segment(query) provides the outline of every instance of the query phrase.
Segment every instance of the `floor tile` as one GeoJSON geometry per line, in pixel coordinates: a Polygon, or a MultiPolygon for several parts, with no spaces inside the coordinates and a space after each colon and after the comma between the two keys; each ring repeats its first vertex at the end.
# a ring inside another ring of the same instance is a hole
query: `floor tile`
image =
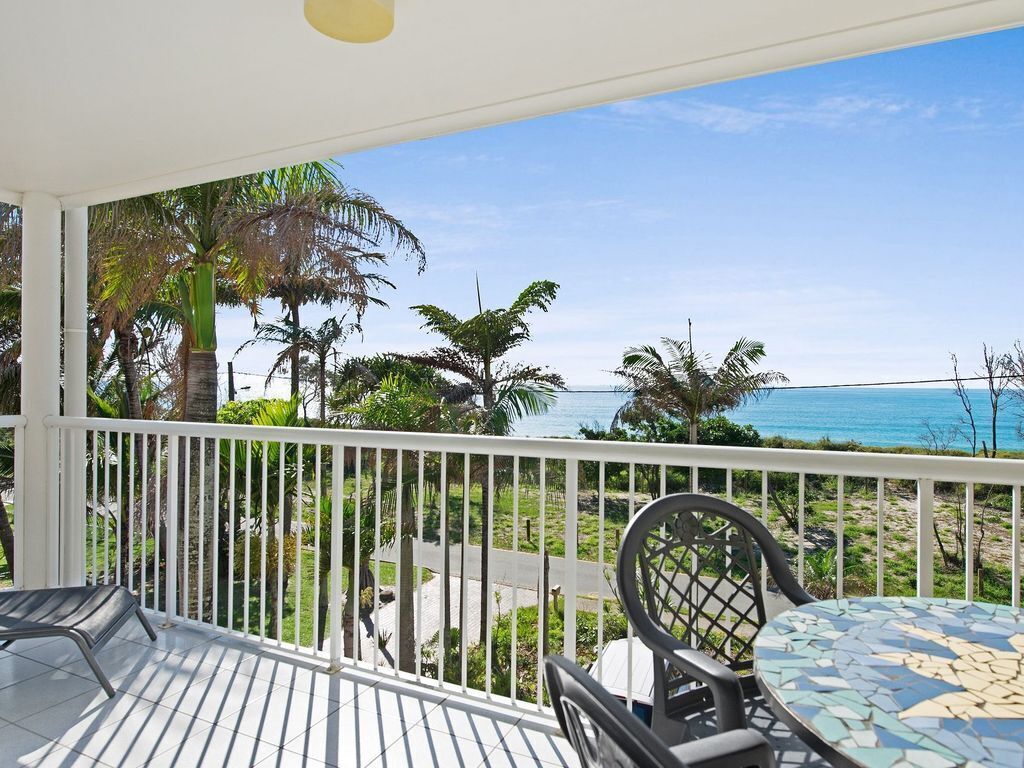
{"type": "MultiPolygon", "coordinates": [[[[302,670],[290,676],[289,682],[284,683],[298,692],[314,695],[334,701],[339,704],[346,704],[352,702],[358,695],[370,691],[378,681],[368,681],[362,678],[353,679],[344,672],[329,674],[322,667],[311,671],[307,670],[302,670]]],[[[274,682],[280,681],[280,675],[274,677],[274,682]]]]}
{"type": "Polygon", "coordinates": [[[213,641],[201,643],[173,651],[178,655],[197,661],[203,664],[211,664],[221,667],[237,667],[248,659],[258,657],[263,651],[253,644],[245,642],[235,642],[230,638],[223,641],[213,641]]]}
{"type": "Polygon", "coordinates": [[[159,706],[153,706],[75,740],[74,748],[91,757],[125,768],[136,768],[190,738],[211,729],[211,724],[190,715],[159,706]]]}
{"type": "Polygon", "coordinates": [[[427,713],[421,724],[432,730],[445,733],[451,733],[459,737],[469,739],[491,747],[497,746],[519,721],[520,715],[516,713],[499,711],[476,703],[449,698],[427,713]]]}
{"type": "Polygon", "coordinates": [[[522,725],[517,725],[507,733],[498,748],[513,753],[522,762],[525,757],[539,762],[565,766],[578,766],[578,760],[570,744],[565,738],[555,735],[554,728],[540,728],[522,725]]]}
{"type": "Polygon", "coordinates": [[[526,766],[535,766],[539,768],[579,768],[580,764],[575,755],[565,756],[564,762],[546,762],[525,757],[498,747],[489,753],[485,758],[482,764],[482,768],[522,768],[526,766]]]}
{"type": "Polygon", "coordinates": [[[286,749],[280,749],[266,759],[257,764],[255,768],[322,768],[325,764],[322,762],[286,749]]]}
{"type": "MultiPolygon", "coordinates": [[[[151,642],[149,637],[140,621],[134,617],[119,628],[115,635],[117,637],[138,642],[151,642]]],[[[163,620],[163,616],[154,614],[147,611],[146,616],[154,630],[159,634],[161,631],[158,626],[163,620]]]]}
{"type": "Polygon", "coordinates": [[[269,694],[274,687],[272,683],[244,675],[232,669],[216,668],[214,674],[191,683],[184,689],[161,698],[159,703],[163,706],[192,714],[205,720],[212,724],[237,711],[248,704],[269,694]]]}
{"type": "Polygon", "coordinates": [[[285,744],[285,749],[329,765],[344,768],[355,768],[369,765],[389,746],[401,737],[406,728],[400,719],[385,717],[359,709],[350,704],[335,711],[326,718],[316,723],[303,734],[285,744]]]}
{"type": "Polygon", "coordinates": [[[24,766],[35,768],[83,768],[101,765],[96,760],[76,752],[47,738],[14,725],[0,727],[0,768],[12,768],[24,766]]]}
{"type": "Polygon", "coordinates": [[[143,711],[155,705],[151,702],[119,692],[111,699],[100,687],[95,689],[61,702],[22,722],[23,727],[74,748],[78,740],[84,738],[93,732],[143,711]]]}
{"type": "Polygon", "coordinates": [[[239,711],[219,721],[219,725],[236,728],[240,733],[280,746],[298,737],[311,727],[339,709],[340,705],[325,698],[314,696],[282,687],[272,690],[267,696],[248,704],[239,711]]]}
{"type": "MultiPolygon", "coordinates": [[[[17,653],[22,656],[58,668],[62,668],[85,660],[77,643],[66,637],[61,637],[50,643],[23,649],[18,647],[18,642],[11,646],[12,650],[17,649],[17,653]]],[[[125,644],[134,645],[130,641],[115,636],[102,648],[100,652],[113,649],[125,644]]]]}
{"type": "Polygon", "coordinates": [[[409,729],[372,764],[373,768],[390,768],[394,766],[416,766],[420,768],[434,767],[441,768],[476,768],[481,765],[485,757],[491,748],[471,739],[465,739],[452,734],[434,730],[418,725],[409,729]]]}
{"type": "Polygon", "coordinates": [[[44,637],[40,638],[35,638],[19,640],[8,648],[6,652],[22,655],[26,652],[57,641],[60,638],[54,637],[44,637]]]}
{"type": "Polygon", "coordinates": [[[378,713],[384,716],[400,719],[408,726],[418,723],[431,711],[437,707],[447,696],[423,689],[410,689],[408,685],[395,684],[388,681],[383,681],[377,685],[360,692],[352,702],[354,706],[364,710],[378,713]]]}
{"type": "Polygon", "coordinates": [[[0,688],[4,688],[53,670],[52,667],[26,657],[6,652],[0,652],[0,688]]]}
{"type": "Polygon", "coordinates": [[[70,698],[89,691],[102,690],[96,682],[59,670],[51,671],[0,689],[0,710],[8,720],[19,722],[70,698]]]}
{"type": "Polygon", "coordinates": [[[185,766],[252,766],[278,751],[278,747],[235,732],[228,728],[215,727],[190,737],[181,743],[158,755],[146,764],[146,768],[171,768],[185,766]]]}
{"type": "Polygon", "coordinates": [[[272,682],[277,685],[291,685],[321,669],[322,665],[312,661],[298,659],[283,655],[272,650],[245,659],[237,664],[237,669],[244,674],[272,682]]]}
{"type": "MultiPolygon", "coordinates": [[[[96,660],[109,678],[120,677],[153,664],[165,661],[171,653],[153,646],[140,644],[132,641],[125,640],[118,642],[111,642],[95,654],[96,660]]],[[[89,679],[94,679],[94,675],[87,661],[79,654],[76,661],[60,666],[64,670],[89,679]]]]}
{"type": "Polygon", "coordinates": [[[112,678],[112,683],[117,690],[155,702],[181,691],[190,685],[212,675],[218,671],[217,666],[200,664],[197,660],[171,654],[161,661],[145,667],[129,670],[126,674],[112,678]]]}
{"type": "Polygon", "coordinates": [[[147,636],[143,642],[150,643],[163,650],[179,653],[190,650],[195,647],[209,642],[218,636],[214,631],[179,625],[166,630],[157,628],[157,637],[156,641],[150,641],[147,636]]]}

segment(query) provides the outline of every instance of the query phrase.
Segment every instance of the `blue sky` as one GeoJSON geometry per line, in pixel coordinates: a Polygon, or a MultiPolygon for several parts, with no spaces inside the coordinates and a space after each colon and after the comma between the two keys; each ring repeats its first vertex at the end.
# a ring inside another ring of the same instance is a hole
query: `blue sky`
{"type": "MultiPolygon", "coordinates": [[[[668,336],[684,337],[687,318],[693,318],[696,344],[718,356],[742,334],[765,341],[769,364],[798,385],[947,376],[951,350],[973,367],[983,341],[1005,349],[1024,334],[1024,30],[1016,30],[678,92],[340,157],[344,181],[375,196],[421,237],[428,251],[429,269],[418,277],[413,264],[397,259],[387,272],[399,289],[383,294],[391,308],[367,313],[364,338],[349,341],[345,354],[422,350],[433,345],[408,306],[433,302],[463,315],[475,311],[474,275],[479,274],[485,305],[505,305],[533,279],[552,279],[562,287],[550,314],[539,316],[523,357],[558,369],[571,384],[607,383],[624,347],[668,336]]],[[[221,366],[251,334],[252,322],[244,313],[223,311],[219,332],[221,366]]],[[[235,358],[238,371],[267,371],[273,352],[250,347],[235,358]]],[[[318,323],[328,312],[308,308],[304,320],[318,323]]],[[[280,308],[268,302],[265,317],[277,317],[280,308]]]]}

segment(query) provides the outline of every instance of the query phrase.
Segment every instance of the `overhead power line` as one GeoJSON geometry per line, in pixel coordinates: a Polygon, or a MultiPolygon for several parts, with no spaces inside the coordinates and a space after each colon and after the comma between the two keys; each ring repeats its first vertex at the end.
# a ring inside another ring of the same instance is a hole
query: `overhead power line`
{"type": "MultiPolygon", "coordinates": [[[[935,378],[912,380],[867,382],[807,385],[787,385],[764,388],[768,390],[798,390],[873,387],[939,383],[954,383],[958,380],[954,378],[935,378]]],[[[599,393],[606,394],[610,392],[618,392],[627,393],[631,390],[599,389],[570,389],[571,393],[599,393]]],[[[989,380],[987,376],[960,377],[960,382],[975,381],[984,381],[989,380]]],[[[994,379],[1013,379],[1020,377],[1014,374],[994,375],[994,379]]]]}
{"type": "MultiPolygon", "coordinates": [[[[800,390],[873,387],[944,383],[955,383],[957,378],[932,378],[928,379],[850,383],[803,385],[787,385],[765,388],[769,390],[800,390]]],[[[602,389],[571,389],[567,391],[576,394],[605,394],[617,392],[627,394],[630,390],[602,389]]],[[[988,381],[988,376],[969,376],[960,378],[960,382],[979,381],[988,381]]],[[[235,376],[253,376],[264,379],[269,377],[265,374],[239,371],[235,371],[235,376]]],[[[1014,379],[1019,377],[1014,374],[994,375],[994,379],[1014,379]]],[[[286,380],[290,380],[290,376],[274,374],[268,378],[286,380]]]]}

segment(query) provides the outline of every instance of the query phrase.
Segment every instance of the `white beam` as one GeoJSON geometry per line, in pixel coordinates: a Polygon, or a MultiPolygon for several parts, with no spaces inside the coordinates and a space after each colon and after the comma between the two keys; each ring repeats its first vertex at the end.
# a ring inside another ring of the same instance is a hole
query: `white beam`
{"type": "Polygon", "coordinates": [[[22,258],[22,341],[21,410],[26,419],[24,447],[24,497],[19,507],[23,511],[16,523],[20,531],[22,582],[25,588],[38,588],[58,583],[56,497],[56,457],[49,447],[50,442],[44,419],[59,412],[61,212],[59,201],[49,194],[31,192],[22,197],[23,229],[22,258]]]}
{"type": "MultiPolygon", "coordinates": [[[[75,208],[64,212],[64,416],[85,416],[87,383],[87,300],[88,208],[75,208]]],[[[84,540],[86,492],[84,467],[86,460],[84,431],[70,430],[65,433],[65,458],[61,488],[63,496],[60,523],[60,584],[67,586],[82,584],[84,577],[84,540]]]]}

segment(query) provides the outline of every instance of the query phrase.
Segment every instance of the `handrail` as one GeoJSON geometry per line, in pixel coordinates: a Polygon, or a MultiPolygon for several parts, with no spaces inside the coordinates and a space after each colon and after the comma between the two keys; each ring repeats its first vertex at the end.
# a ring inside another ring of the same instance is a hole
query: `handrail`
{"type": "Polygon", "coordinates": [[[1024,460],[837,451],[592,441],[557,438],[526,438],[452,434],[395,432],[297,427],[274,427],[222,424],[52,416],[44,419],[45,426],[66,429],[96,429],[102,431],[261,441],[279,441],[389,449],[409,449],[502,456],[513,455],[540,458],[596,461],[758,471],[786,472],[911,480],[925,478],[937,481],[1024,485],[1024,460]]]}
{"type": "Polygon", "coordinates": [[[27,420],[25,416],[16,414],[12,415],[0,415],[0,429],[7,428],[16,428],[26,426],[27,420]]]}

